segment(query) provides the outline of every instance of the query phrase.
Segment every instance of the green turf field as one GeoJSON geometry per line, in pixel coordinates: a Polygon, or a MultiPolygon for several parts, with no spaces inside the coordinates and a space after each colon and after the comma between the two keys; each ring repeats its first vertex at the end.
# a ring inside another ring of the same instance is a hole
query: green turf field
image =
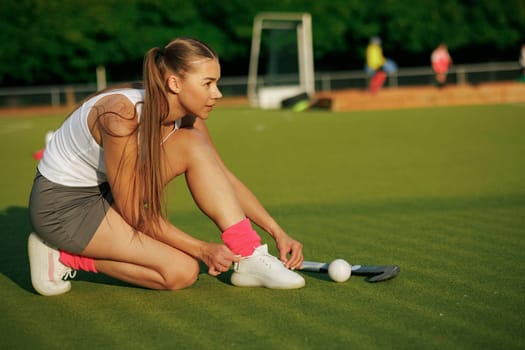
{"type": "MultiPolygon", "coordinates": [[[[281,225],[292,235],[303,242],[306,259],[325,261],[342,257],[355,264],[400,264],[402,274],[387,283],[371,284],[356,276],[341,285],[330,281],[324,275],[305,273],[306,289],[286,291],[230,287],[226,274],[217,280],[203,273],[192,288],[177,292],[159,292],[132,287],[99,275],[80,274],[67,295],[46,298],[36,295],[30,284],[26,245],[29,230],[27,200],[36,163],[30,155],[43,145],[45,132],[58,126],[63,117],[33,116],[0,119],[0,149],[2,194],[0,198],[0,319],[1,349],[416,349],[525,349],[525,185],[525,105],[506,105],[353,113],[262,111],[243,109],[217,109],[208,123],[227,164],[255,192],[281,225]]],[[[220,241],[218,231],[198,211],[180,180],[170,188],[170,219],[181,228],[206,240],[220,241]]],[[[274,253],[272,242],[264,236],[274,253]]]]}

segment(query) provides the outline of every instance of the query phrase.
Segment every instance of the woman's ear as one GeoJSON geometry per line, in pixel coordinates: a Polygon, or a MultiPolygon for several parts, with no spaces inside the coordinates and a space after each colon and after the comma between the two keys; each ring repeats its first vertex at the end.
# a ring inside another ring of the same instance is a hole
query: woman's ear
{"type": "Polygon", "coordinates": [[[177,76],[173,75],[170,75],[167,81],[168,88],[172,93],[177,94],[180,92],[181,87],[180,80],[177,76]]]}

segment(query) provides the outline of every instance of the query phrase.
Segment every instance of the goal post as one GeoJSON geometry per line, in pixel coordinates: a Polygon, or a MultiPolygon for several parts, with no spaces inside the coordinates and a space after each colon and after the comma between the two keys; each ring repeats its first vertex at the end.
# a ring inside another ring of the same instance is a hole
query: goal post
{"type": "Polygon", "coordinates": [[[278,108],[282,100],[302,93],[312,97],[315,92],[311,17],[309,13],[292,13],[264,12],[255,16],[253,27],[248,80],[247,93],[251,107],[272,108],[278,108]],[[298,84],[286,85],[263,85],[259,83],[259,64],[261,53],[261,48],[262,34],[264,30],[295,30],[296,34],[297,49],[298,77],[298,84]]]}

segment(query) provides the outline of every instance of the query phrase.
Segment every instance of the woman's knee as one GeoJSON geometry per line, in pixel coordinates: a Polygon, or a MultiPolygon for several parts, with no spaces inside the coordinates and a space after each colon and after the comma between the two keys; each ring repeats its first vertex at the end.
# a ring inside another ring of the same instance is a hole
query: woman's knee
{"type": "Polygon", "coordinates": [[[179,149],[184,152],[189,152],[193,151],[202,147],[208,147],[210,146],[206,139],[204,134],[200,130],[192,128],[183,128],[178,130],[173,137],[173,142],[176,142],[179,149]]]}
{"type": "Polygon", "coordinates": [[[188,261],[165,272],[164,284],[165,290],[178,290],[186,288],[191,286],[197,281],[200,270],[199,262],[195,259],[191,258],[188,261]]]}
{"type": "Polygon", "coordinates": [[[168,139],[171,143],[167,145],[170,151],[167,156],[167,161],[170,165],[171,173],[168,174],[168,178],[179,175],[186,172],[190,169],[203,164],[207,164],[216,159],[216,156],[213,151],[213,147],[202,132],[197,129],[187,129],[183,128],[176,132],[172,140],[168,139]]]}

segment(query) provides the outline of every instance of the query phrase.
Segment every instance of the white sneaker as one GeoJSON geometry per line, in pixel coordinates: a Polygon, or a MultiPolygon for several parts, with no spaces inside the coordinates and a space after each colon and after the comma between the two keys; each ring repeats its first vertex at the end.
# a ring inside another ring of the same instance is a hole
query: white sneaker
{"type": "Polygon", "coordinates": [[[231,283],[236,286],[243,287],[264,287],[274,289],[293,289],[305,287],[305,281],[303,277],[296,273],[286,268],[282,262],[275,257],[269,254],[267,244],[257,247],[251,256],[243,258],[240,262],[234,264],[234,272],[231,277],[231,283]]]}
{"type": "Polygon", "coordinates": [[[59,260],[60,255],[59,251],[50,247],[43,242],[35,233],[30,233],[28,240],[28,252],[30,265],[31,281],[34,288],[39,294],[46,296],[52,296],[67,293],[71,288],[71,283],[65,279],[75,277],[76,271],[62,264],[59,260]]]}

